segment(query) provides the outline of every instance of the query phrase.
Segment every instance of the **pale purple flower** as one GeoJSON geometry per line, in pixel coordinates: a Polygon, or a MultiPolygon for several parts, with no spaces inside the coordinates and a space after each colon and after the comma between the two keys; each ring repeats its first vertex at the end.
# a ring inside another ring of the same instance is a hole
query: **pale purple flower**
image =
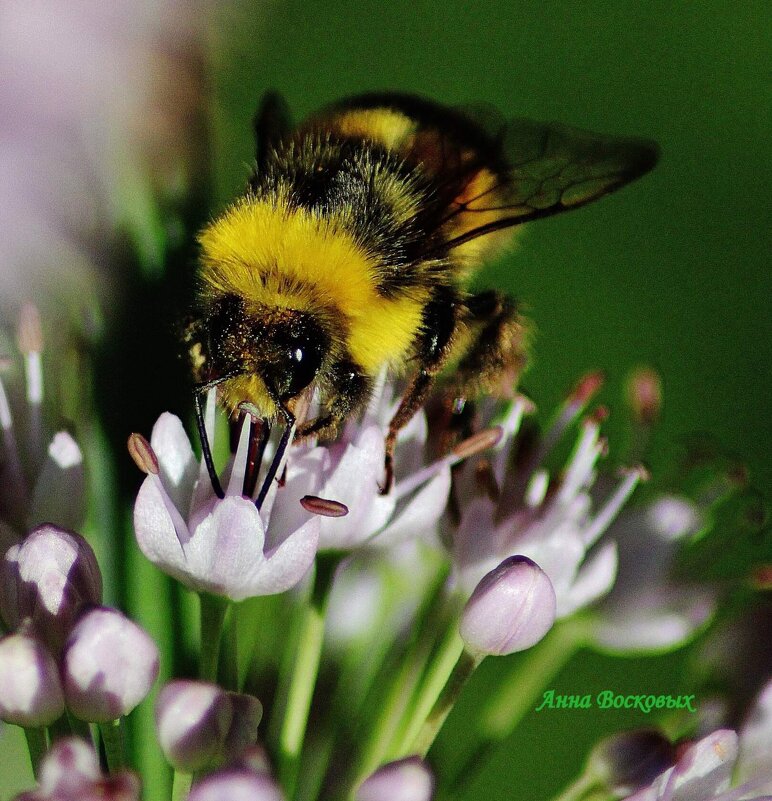
{"type": "Polygon", "coordinates": [[[14,801],[140,801],[140,782],[133,773],[123,772],[106,777],[101,774],[98,757],[91,745],[80,739],[68,738],[55,741],[41,765],[38,789],[17,795],[14,801]]]}
{"type": "Polygon", "coordinates": [[[712,617],[717,601],[717,589],[675,578],[672,574],[677,555],[684,542],[696,535],[705,525],[704,513],[696,504],[685,497],[664,494],[637,508],[625,509],[609,528],[608,534],[617,544],[619,559],[617,579],[611,591],[594,609],[592,636],[595,643],[605,650],[614,652],[647,651],[673,648],[683,643],[712,617]]]}
{"type": "Polygon", "coordinates": [[[83,536],[48,525],[43,525],[32,531],[21,543],[10,548],[0,563],[0,614],[10,629],[16,629],[24,620],[29,621],[54,654],[58,655],[80,612],[85,606],[102,603],[102,580],[94,552],[83,536]]]}
{"type": "Polygon", "coordinates": [[[17,339],[23,362],[24,382],[16,394],[23,394],[24,401],[14,414],[4,381],[0,378],[0,544],[3,552],[30,528],[43,522],[54,523],[65,528],[77,528],[83,521],[85,513],[85,486],[82,454],[73,437],[67,431],[59,431],[49,440],[46,434],[42,413],[44,394],[44,379],[42,367],[43,337],[37,308],[27,303],[20,312],[17,339]],[[22,427],[17,424],[17,417],[22,419],[22,427]]]}
{"type": "Polygon", "coordinates": [[[355,801],[431,801],[434,789],[434,778],[427,765],[418,757],[408,757],[384,765],[368,777],[356,790],[355,801]]]}
{"type": "MultiPolygon", "coordinates": [[[[270,493],[259,512],[251,498],[243,496],[246,437],[242,436],[238,453],[232,458],[225,487],[225,499],[217,499],[204,465],[197,462],[181,421],[175,416],[165,412],[154,425],[149,448],[141,439],[132,439],[134,451],[141,447],[145,455],[139,458],[147,473],[134,506],[134,526],[139,547],[151,562],[192,589],[224,596],[234,600],[283,592],[297,584],[310,569],[316,554],[320,523],[319,517],[309,513],[299,502],[307,492],[295,493],[289,484],[276,493],[270,493]],[[282,510],[273,511],[274,497],[291,495],[282,510]]],[[[207,402],[208,428],[213,431],[214,412],[213,399],[211,392],[207,402]]]]}
{"type": "Polygon", "coordinates": [[[605,443],[600,436],[600,415],[591,415],[582,421],[574,449],[560,475],[551,478],[544,461],[569,426],[580,414],[602,381],[597,374],[589,374],[577,385],[544,435],[529,443],[518,436],[524,414],[531,408],[522,397],[511,402],[500,419],[486,412],[482,423],[499,422],[505,434],[491,456],[484,460],[470,460],[459,474],[456,494],[461,515],[457,528],[451,534],[451,550],[460,586],[467,593],[505,558],[515,554],[530,557],[548,575],[556,593],[558,618],[564,618],[607,593],[613,584],[617,568],[617,553],[614,541],[598,542],[641,478],[643,472],[637,468],[625,471],[616,485],[598,504],[591,493],[597,476],[597,461],[605,452],[605,443]]]}
{"type": "Polygon", "coordinates": [[[273,779],[265,773],[260,773],[244,768],[234,768],[213,773],[197,783],[190,792],[187,801],[284,801],[284,797],[273,779]]]}
{"type": "MultiPolygon", "coordinates": [[[[380,494],[384,478],[384,438],[396,407],[393,401],[394,387],[381,376],[362,419],[349,421],[338,440],[326,447],[305,443],[293,448],[287,471],[287,488],[295,488],[294,494],[303,493],[334,499],[345,504],[350,513],[343,519],[321,519],[319,550],[347,551],[365,546],[380,548],[391,547],[410,538],[419,537],[428,540],[435,536],[438,522],[445,508],[450,487],[450,467],[462,458],[455,453],[428,465],[426,457],[427,426],[425,414],[420,410],[400,433],[395,453],[395,481],[387,495],[380,494]]],[[[277,497],[277,509],[284,509],[292,494],[277,497]]]]}
{"type": "Polygon", "coordinates": [[[29,633],[19,632],[0,639],[0,719],[23,727],[39,727],[49,725],[64,713],[64,698],[57,664],[45,646],[29,633]]]}
{"type": "Polygon", "coordinates": [[[245,750],[255,742],[263,707],[257,698],[249,695],[227,692],[216,685],[200,681],[178,680],[166,684],[157,698],[155,714],[158,739],[167,761],[177,770],[193,773],[239,759],[245,750]]]}
{"type": "Polygon", "coordinates": [[[89,722],[109,722],[131,712],[148,694],[158,675],[159,667],[159,654],[157,646],[144,630],[115,609],[94,608],[83,615],[72,630],[65,646],[62,663],[62,670],[67,707],[78,717],[89,722]]]}
{"type": "MultiPolygon", "coordinates": [[[[759,759],[742,766],[738,761],[738,756],[746,747],[742,740],[750,733],[743,732],[740,737],[732,730],[720,729],[691,745],[678,759],[674,766],[661,774],[647,787],[628,797],[626,801],[761,801],[772,800],[772,750],[766,747],[770,742],[770,717],[765,717],[763,741],[765,746],[762,752],[756,754],[759,759]]],[[[748,753],[754,752],[754,744],[747,748],[748,753]]],[[[758,736],[757,731],[749,737],[758,736]]]]}
{"type": "Polygon", "coordinates": [[[556,606],[555,592],[549,579],[542,569],[531,560],[522,556],[512,556],[505,560],[478,583],[462,612],[459,626],[461,636],[469,649],[478,654],[493,655],[506,655],[532,647],[545,636],[554,623],[556,606]]]}

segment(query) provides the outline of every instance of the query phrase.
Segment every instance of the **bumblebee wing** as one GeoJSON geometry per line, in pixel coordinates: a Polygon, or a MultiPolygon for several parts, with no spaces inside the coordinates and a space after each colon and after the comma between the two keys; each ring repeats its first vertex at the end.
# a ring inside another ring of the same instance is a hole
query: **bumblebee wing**
{"type": "MultiPolygon", "coordinates": [[[[465,185],[466,189],[454,199],[443,222],[463,221],[459,233],[446,242],[446,248],[453,248],[489,233],[579,207],[602,197],[643,175],[653,168],[659,158],[659,147],[653,142],[641,139],[607,136],[575,128],[559,123],[542,123],[518,118],[502,126],[498,132],[491,135],[493,174],[488,180],[476,181],[474,171],[465,185]],[[480,225],[473,221],[479,214],[480,225]]],[[[451,172],[456,160],[450,157],[451,172]]],[[[468,161],[465,172],[470,175],[468,161]]]]}
{"type": "Polygon", "coordinates": [[[256,142],[256,163],[258,172],[265,164],[268,156],[278,143],[291,132],[293,126],[289,108],[283,97],[277,91],[267,91],[261,100],[260,105],[254,117],[253,124],[256,142]]]}

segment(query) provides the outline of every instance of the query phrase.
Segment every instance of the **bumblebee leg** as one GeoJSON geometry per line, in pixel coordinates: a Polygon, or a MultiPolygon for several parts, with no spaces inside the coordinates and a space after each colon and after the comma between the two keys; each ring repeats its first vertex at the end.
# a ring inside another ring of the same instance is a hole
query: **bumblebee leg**
{"type": "Polygon", "coordinates": [[[423,404],[434,382],[436,376],[442,369],[450,353],[453,336],[456,330],[458,318],[458,301],[455,291],[449,287],[441,287],[435,293],[435,297],[428,303],[423,316],[421,337],[418,343],[417,356],[421,366],[409,385],[389,425],[389,429],[385,441],[385,481],[380,493],[387,494],[393,482],[393,455],[398,433],[408,423],[423,404]]]}
{"type": "Polygon", "coordinates": [[[372,382],[370,378],[362,372],[356,364],[348,360],[342,360],[333,365],[329,373],[327,386],[328,396],[325,412],[299,427],[296,439],[301,439],[313,436],[321,438],[332,438],[337,434],[342,422],[365,403],[370,393],[372,382]]]}
{"type": "Polygon", "coordinates": [[[497,291],[486,291],[464,300],[461,312],[461,318],[469,337],[457,366],[449,380],[450,388],[457,398],[474,398],[484,395],[511,397],[527,361],[528,325],[519,314],[515,302],[505,294],[497,291]]]}

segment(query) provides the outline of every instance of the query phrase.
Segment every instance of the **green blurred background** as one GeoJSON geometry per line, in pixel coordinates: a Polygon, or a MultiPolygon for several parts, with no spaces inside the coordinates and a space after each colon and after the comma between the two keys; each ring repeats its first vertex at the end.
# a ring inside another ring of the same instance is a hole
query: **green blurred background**
{"type": "MultiPolygon", "coordinates": [[[[479,282],[509,289],[524,305],[538,329],[533,364],[524,385],[543,411],[551,409],[582,371],[600,366],[610,378],[601,398],[613,408],[608,425],[612,449],[623,441],[620,408],[624,379],[633,365],[653,364],[663,375],[665,404],[650,456],[655,473],[667,468],[690,433],[707,432],[749,466],[752,483],[766,491],[772,477],[769,404],[772,345],[769,304],[769,73],[768,6],[760,1],[687,3],[590,0],[579,3],[507,2],[324,2],[294,0],[221,10],[213,44],[217,111],[213,152],[218,205],[242,188],[252,152],[250,120],[261,92],[270,86],[284,93],[298,118],[343,95],[374,89],[417,92],[449,104],[489,103],[506,115],[561,121],[598,131],[654,137],[661,145],[664,157],[655,172],[629,188],[594,205],[529,226],[516,253],[485,271],[479,282]]],[[[533,713],[499,751],[464,799],[537,799],[551,797],[576,771],[598,734],[652,723],[642,714],[593,710],[533,713]]],[[[682,670],[690,655],[688,649],[669,656],[623,660],[583,653],[573,660],[553,684],[558,693],[591,694],[610,687],[623,692],[690,693],[682,670]]],[[[453,758],[455,742],[463,738],[465,717],[505,671],[505,662],[485,664],[433,753],[438,763],[453,758]]]]}

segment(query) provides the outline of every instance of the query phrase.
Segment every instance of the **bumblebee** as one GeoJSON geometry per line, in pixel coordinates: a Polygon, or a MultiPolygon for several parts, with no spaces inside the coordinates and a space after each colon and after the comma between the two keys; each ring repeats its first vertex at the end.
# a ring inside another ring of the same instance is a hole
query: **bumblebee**
{"type": "MultiPolygon", "coordinates": [[[[489,113],[463,111],[408,94],[366,94],[335,103],[294,127],[282,99],[272,92],[264,98],[255,119],[256,161],[245,193],[201,231],[196,314],[187,336],[197,382],[196,410],[203,435],[200,393],[216,384],[221,401],[230,412],[247,408],[255,418],[284,420],[286,445],[300,396],[314,388],[320,401],[319,415],[300,424],[297,437],[330,437],[366,403],[375,379],[384,368],[404,374],[408,385],[386,433],[385,492],[392,482],[392,454],[398,432],[420,408],[440,372],[448,375],[452,394],[467,398],[511,386],[524,365],[526,329],[511,298],[492,289],[474,295],[465,288],[474,270],[508,244],[516,225],[579,207],[608,194],[650,170],[658,159],[657,145],[645,140],[607,137],[558,124],[517,119],[504,124],[489,113]]],[[[204,454],[214,480],[214,471],[204,434],[204,454]]]]}

